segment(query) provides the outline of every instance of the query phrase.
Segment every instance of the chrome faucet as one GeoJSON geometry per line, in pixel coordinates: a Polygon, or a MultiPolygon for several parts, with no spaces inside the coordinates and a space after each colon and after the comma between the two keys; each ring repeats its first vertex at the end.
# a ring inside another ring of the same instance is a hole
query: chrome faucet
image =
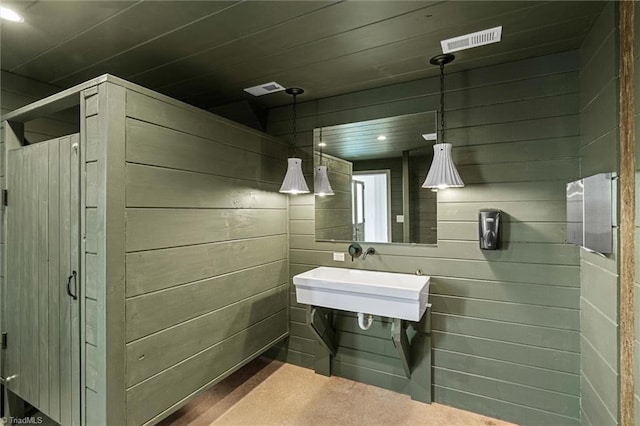
{"type": "Polygon", "coordinates": [[[372,255],[376,253],[375,249],[373,247],[369,247],[363,254],[362,256],[362,260],[365,260],[368,255],[372,255]]]}

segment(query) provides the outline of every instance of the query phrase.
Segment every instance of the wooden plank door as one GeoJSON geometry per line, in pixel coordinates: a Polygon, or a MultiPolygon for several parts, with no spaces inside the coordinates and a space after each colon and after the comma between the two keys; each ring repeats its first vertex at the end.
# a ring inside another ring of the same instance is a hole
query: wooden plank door
{"type": "Polygon", "coordinates": [[[8,165],[7,248],[7,271],[4,330],[7,334],[7,348],[3,375],[8,378],[7,389],[37,408],[61,425],[80,425],[79,352],[80,347],[79,294],[80,289],[79,232],[80,192],[79,169],[79,135],[71,135],[10,151],[8,165]]]}

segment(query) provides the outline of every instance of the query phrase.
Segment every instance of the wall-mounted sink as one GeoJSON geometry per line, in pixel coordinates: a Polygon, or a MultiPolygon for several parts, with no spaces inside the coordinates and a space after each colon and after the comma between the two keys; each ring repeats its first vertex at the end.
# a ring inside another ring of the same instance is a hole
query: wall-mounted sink
{"type": "Polygon", "coordinates": [[[297,299],[299,303],[354,312],[362,312],[385,317],[395,318],[417,322],[423,317],[428,305],[428,294],[430,277],[408,274],[383,272],[329,267],[320,267],[292,277],[296,287],[297,299]]]}

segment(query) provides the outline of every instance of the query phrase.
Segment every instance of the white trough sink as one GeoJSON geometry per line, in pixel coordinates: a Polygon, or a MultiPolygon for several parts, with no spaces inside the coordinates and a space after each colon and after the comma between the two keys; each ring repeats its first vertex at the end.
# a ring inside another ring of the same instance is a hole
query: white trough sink
{"type": "Polygon", "coordinates": [[[430,277],[407,274],[382,272],[328,267],[319,267],[293,277],[298,302],[311,305],[354,312],[358,312],[418,322],[427,310],[430,277]]]}

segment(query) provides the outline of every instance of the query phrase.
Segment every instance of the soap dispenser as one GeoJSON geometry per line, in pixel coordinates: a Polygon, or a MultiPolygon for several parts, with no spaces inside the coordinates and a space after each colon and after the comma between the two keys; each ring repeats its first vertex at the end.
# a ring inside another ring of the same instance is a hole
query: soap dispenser
{"type": "Polygon", "coordinates": [[[501,211],[496,209],[480,209],[478,218],[479,224],[479,244],[481,249],[486,250],[499,250],[500,222],[501,211]]]}

